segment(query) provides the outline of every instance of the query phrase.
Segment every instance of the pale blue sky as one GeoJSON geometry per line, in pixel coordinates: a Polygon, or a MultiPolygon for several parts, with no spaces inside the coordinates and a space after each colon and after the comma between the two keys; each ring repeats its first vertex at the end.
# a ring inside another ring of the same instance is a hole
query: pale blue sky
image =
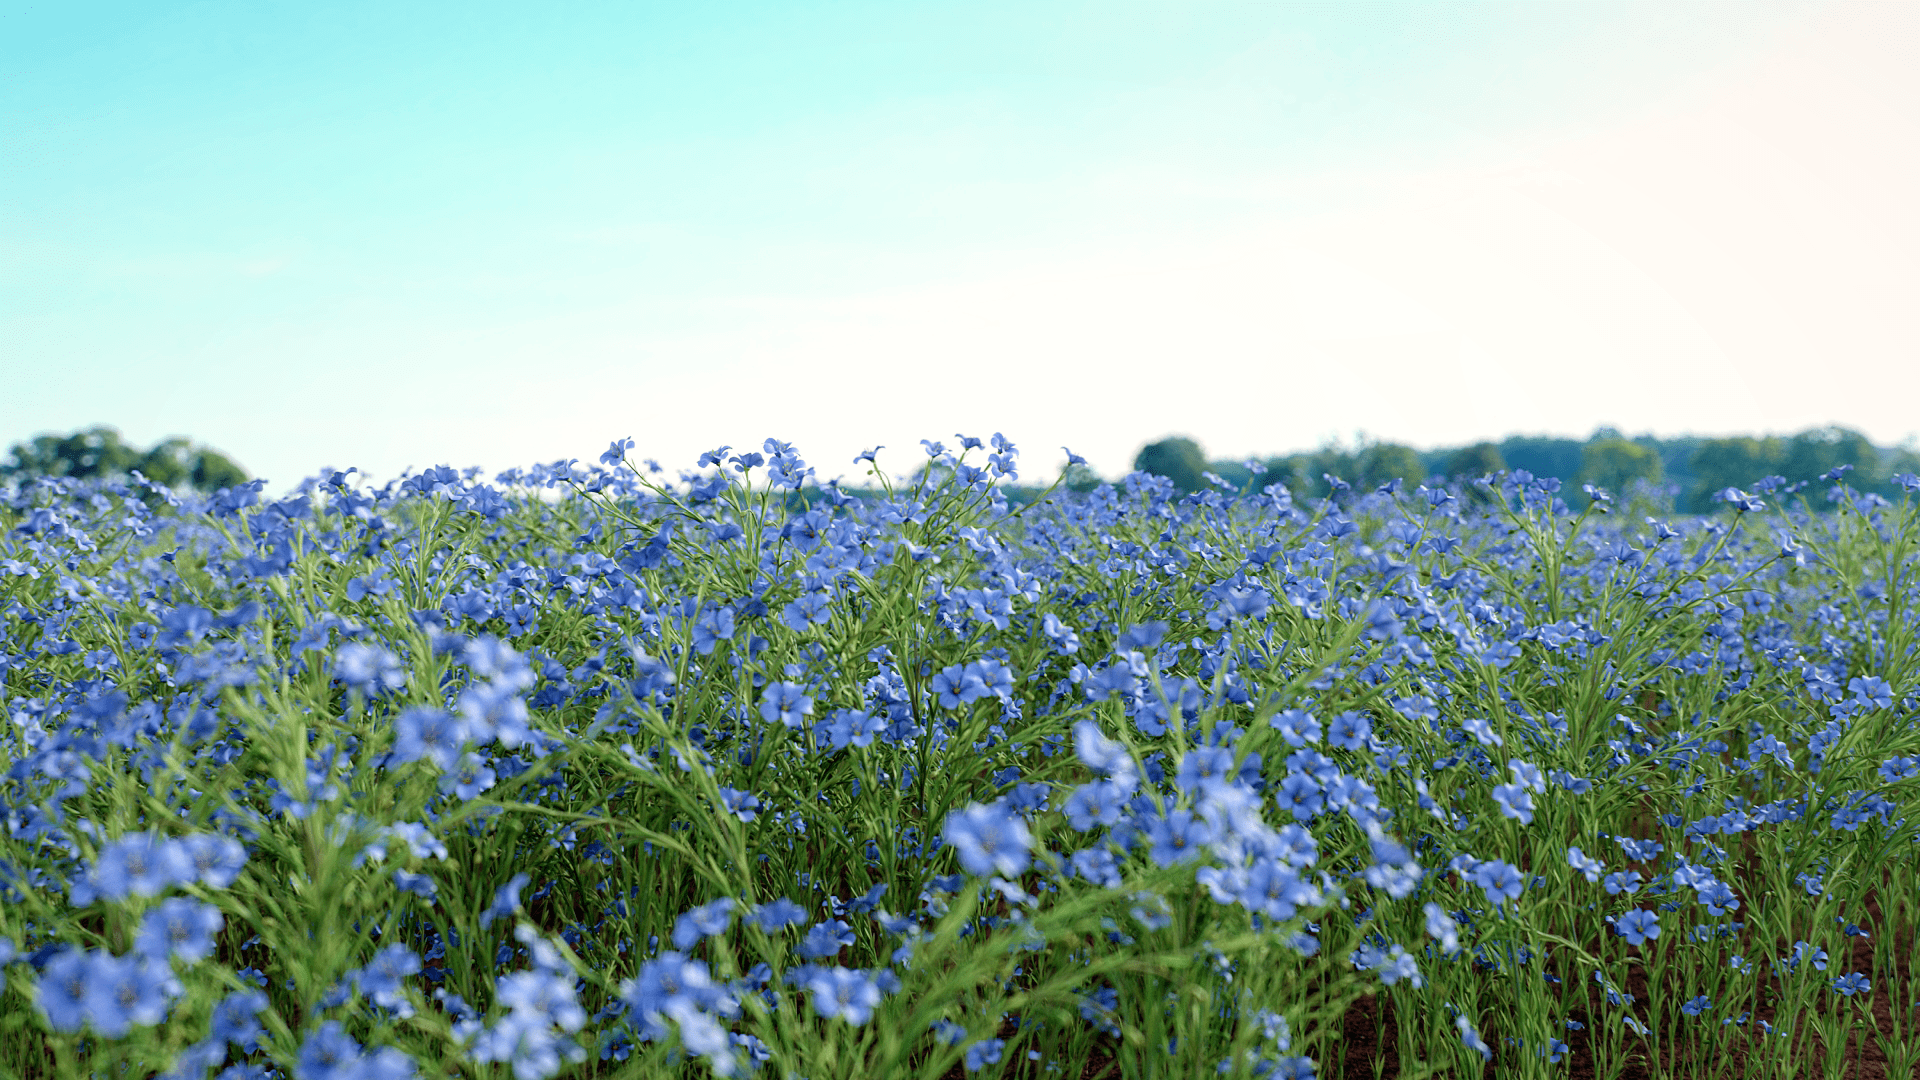
{"type": "Polygon", "coordinates": [[[864,446],[887,443],[900,472],[919,438],[1006,431],[1044,472],[1067,443],[1116,475],[1145,440],[1186,432],[1220,455],[1286,451],[1357,432],[1429,445],[1525,431],[1776,429],[1843,421],[1895,442],[1920,425],[1876,399],[1771,390],[1809,346],[1769,321],[1808,296],[1802,326],[1845,324],[1847,363],[1916,368],[1897,243],[1915,226],[1895,193],[1914,163],[1870,106],[1910,124],[1913,86],[1889,57],[1886,8],[1814,3],[1611,4],[1015,3],[67,3],[0,5],[0,442],[106,422],[141,443],[180,433],[224,449],[279,490],[320,467],[357,465],[379,477],[442,462],[495,468],[597,453],[620,435],[674,467],[713,445],[788,438],[832,477],[864,446]],[[1746,258],[1741,219],[1720,220],[1735,193],[1788,238],[1746,258]],[[1799,277],[1797,252],[1852,261],[1828,295],[1799,277]],[[1852,141],[1820,110],[1852,110],[1852,141]],[[1725,264],[1762,276],[1728,284],[1725,264]]]}

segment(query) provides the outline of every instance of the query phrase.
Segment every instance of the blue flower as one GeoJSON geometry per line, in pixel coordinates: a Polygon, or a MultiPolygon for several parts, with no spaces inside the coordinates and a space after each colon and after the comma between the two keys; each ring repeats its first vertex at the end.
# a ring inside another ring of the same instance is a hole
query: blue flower
{"type": "Polygon", "coordinates": [[[1304,709],[1294,708],[1282,711],[1269,719],[1270,726],[1279,731],[1288,745],[1297,748],[1320,741],[1322,732],[1319,720],[1304,709]]]}
{"type": "Polygon", "coordinates": [[[748,920],[770,936],[788,926],[803,922],[806,917],[805,910],[786,897],[782,897],[773,901],[756,906],[748,916],[748,920]]]}
{"type": "Polygon", "coordinates": [[[460,753],[469,736],[468,726],[465,719],[437,706],[413,705],[404,708],[394,721],[395,739],[390,753],[392,764],[405,764],[429,758],[442,770],[450,770],[457,764],[460,753]]]}
{"type": "Polygon", "coordinates": [[[93,882],[100,895],[117,901],[131,895],[152,897],[176,885],[192,881],[196,875],[196,868],[187,853],[178,842],[162,838],[151,832],[138,832],[125,835],[102,850],[92,873],[93,882]]]}
{"type": "Polygon", "coordinates": [[[1108,888],[1119,888],[1122,882],[1117,862],[1112,853],[1104,848],[1087,848],[1074,853],[1070,860],[1073,871],[1088,882],[1108,888]]]}
{"type": "Polygon", "coordinates": [[[1233,751],[1225,746],[1202,746],[1189,751],[1181,760],[1175,781],[1180,791],[1192,794],[1206,786],[1231,783],[1235,763],[1233,751]]]}
{"type": "Polygon", "coordinates": [[[1716,880],[1698,891],[1698,901],[1707,908],[1712,916],[1726,915],[1729,911],[1738,909],[1739,901],[1727,884],[1716,880]]]}
{"type": "Polygon", "coordinates": [[[1503,740],[1493,729],[1485,717],[1468,717],[1462,724],[1462,728],[1484,746],[1502,746],[1503,740]]]}
{"type": "Polygon", "coordinates": [[[1370,720],[1363,714],[1355,711],[1345,711],[1335,716],[1330,722],[1328,737],[1332,744],[1343,749],[1356,752],[1362,750],[1371,734],[1370,720]]]}
{"type": "Polygon", "coordinates": [[[1603,886],[1610,895],[1633,894],[1639,890],[1642,879],[1638,871],[1618,871],[1606,875],[1603,881],[1603,886]]]}
{"type": "Polygon", "coordinates": [[[711,655],[719,641],[731,639],[735,633],[735,619],[732,607],[723,606],[709,609],[694,620],[692,642],[696,653],[703,656],[711,655]]]}
{"type": "Polygon", "coordinates": [[[496,1000],[524,1019],[542,1027],[550,1026],[568,1032],[577,1032],[586,1024],[587,1015],[576,999],[575,976],[551,971],[522,971],[503,976],[496,981],[496,1000]]]}
{"type": "Polygon", "coordinates": [[[258,989],[231,993],[215,1005],[211,1018],[209,1037],[229,1043],[250,1054],[257,1048],[257,1041],[264,1031],[257,1017],[269,1004],[267,996],[258,989]]]}
{"type": "Polygon", "coordinates": [[[519,894],[530,881],[530,876],[524,872],[516,874],[506,883],[497,888],[489,907],[482,913],[480,925],[484,927],[502,917],[511,917],[519,906],[519,894]]]}
{"type": "Polygon", "coordinates": [[[1472,883],[1479,886],[1496,908],[1502,908],[1507,900],[1518,900],[1524,890],[1524,879],[1518,867],[1500,860],[1493,860],[1478,864],[1471,876],[1472,883]]]}
{"type": "Polygon", "coordinates": [[[84,1025],[86,1018],[86,1003],[92,975],[91,954],[68,945],[59,949],[47,959],[36,984],[35,1000],[49,1026],[56,1032],[78,1032],[84,1025]]]}
{"type": "Polygon", "coordinates": [[[1705,994],[1701,994],[1681,1004],[1681,1009],[1687,1016],[1698,1016],[1707,1011],[1711,1008],[1711,1001],[1705,994]]]}
{"type": "Polygon", "coordinates": [[[1461,946],[1458,936],[1458,925],[1438,903],[1428,902],[1424,906],[1427,933],[1438,942],[1443,952],[1450,955],[1459,950],[1461,946]]]}
{"type": "Polygon", "coordinates": [[[471,800],[494,785],[496,774],[477,753],[469,752],[462,757],[457,769],[441,776],[437,787],[442,793],[453,794],[463,801],[471,800]]]}
{"type": "Polygon", "coordinates": [[[1847,689],[1853,695],[1852,700],[1863,709],[1890,709],[1893,702],[1892,687],[1886,680],[1876,676],[1857,676],[1850,679],[1847,689]]]}
{"type": "Polygon", "coordinates": [[[843,948],[855,944],[855,937],[849,924],[842,920],[836,919],[819,923],[811,927],[796,950],[805,959],[825,959],[833,957],[843,948]]]}
{"type": "Polygon", "coordinates": [[[1543,775],[1540,769],[1516,758],[1509,761],[1509,767],[1517,784],[1536,793],[1544,794],[1546,789],[1543,775]]]}
{"type": "Polygon", "coordinates": [[[1157,865],[1163,867],[1198,858],[1212,838],[1212,831],[1206,822],[1184,808],[1163,816],[1154,816],[1146,825],[1145,832],[1152,845],[1149,855],[1157,865]]]}
{"type": "Polygon", "coordinates": [[[1023,872],[1030,866],[1032,837],[1024,821],[1001,804],[983,805],[976,803],[948,815],[943,832],[944,840],[954,848],[962,866],[970,875],[981,876],[994,873],[1010,878],[1023,872]]]}
{"type": "Polygon", "coordinates": [[[989,1064],[995,1064],[1000,1061],[1005,1045],[1005,1040],[998,1038],[989,1038],[970,1045],[965,1052],[964,1064],[967,1072],[977,1071],[989,1064]]]}
{"type": "Polygon", "coordinates": [[[881,988],[869,973],[837,967],[815,968],[806,981],[813,1007],[818,1016],[829,1019],[839,1017],[854,1026],[861,1026],[869,1019],[882,998],[881,988]]]}
{"type": "Polygon", "coordinates": [[[1455,1021],[1462,1044],[1468,1049],[1478,1052],[1482,1057],[1484,1061],[1490,1061],[1492,1057],[1492,1052],[1465,1015],[1459,1015],[1455,1021]]]}
{"type": "Polygon", "coordinates": [[[1833,989],[1838,993],[1845,996],[1851,996],[1856,993],[1866,993],[1870,991],[1871,985],[1869,978],[1862,973],[1856,972],[1838,978],[1833,981],[1833,989]]]}
{"type": "Polygon", "coordinates": [[[140,956],[115,957],[105,953],[93,953],[90,958],[84,1009],[90,1026],[101,1035],[111,1038],[123,1037],[133,1025],[152,1026],[164,1019],[172,997],[182,992],[180,985],[163,966],[150,963],[140,956]]]}
{"type": "Polygon", "coordinates": [[[370,696],[375,696],[404,688],[408,677],[399,657],[383,647],[358,643],[348,643],[339,647],[334,656],[334,674],[341,682],[354,691],[370,696]]]}
{"type": "Polygon", "coordinates": [[[1297,821],[1306,822],[1319,813],[1324,804],[1324,794],[1321,784],[1313,777],[1304,773],[1292,772],[1282,782],[1276,800],[1281,807],[1288,809],[1297,821]]]}
{"type": "Polygon", "coordinates": [[[404,1017],[413,1013],[405,998],[403,979],[420,973],[423,969],[422,959],[407,946],[395,944],[380,949],[364,967],[350,973],[349,977],[362,995],[384,1008],[399,1012],[404,1017]]]}
{"type": "Polygon", "coordinates": [[[760,705],[760,714],[767,723],[779,722],[790,729],[800,729],[804,724],[804,717],[812,714],[814,700],[806,695],[804,685],[783,681],[769,684],[764,690],[760,705]]]}
{"type": "Polygon", "coordinates": [[[690,910],[677,917],[672,934],[672,940],[676,948],[684,950],[690,948],[705,938],[725,933],[731,924],[732,912],[737,903],[732,897],[721,897],[705,905],[690,910]]]}
{"type": "Polygon", "coordinates": [[[1062,808],[1070,824],[1077,831],[1085,832],[1097,825],[1113,826],[1119,822],[1131,790],[1112,781],[1103,780],[1077,787],[1069,796],[1062,808]]]}
{"type": "Polygon", "coordinates": [[[207,903],[175,896],[166,900],[145,915],[135,939],[135,952],[157,964],[164,965],[170,957],[178,957],[190,964],[205,958],[213,952],[214,938],[224,924],[224,918],[218,909],[207,903]]]}
{"type": "Polygon", "coordinates": [[[1653,911],[1642,909],[1632,909],[1618,918],[1615,923],[1616,932],[1630,944],[1636,946],[1644,945],[1647,940],[1658,937],[1660,931],[1658,915],[1653,911]]]}
{"type": "Polygon", "coordinates": [[[1589,883],[1597,883],[1604,872],[1604,865],[1599,860],[1587,855],[1579,848],[1575,846],[1568,849],[1568,861],[1570,866],[1584,875],[1589,883]]]}
{"type": "Polygon", "coordinates": [[[1499,784],[1492,789],[1492,797],[1500,809],[1503,816],[1520,821],[1522,825],[1530,824],[1533,819],[1534,807],[1531,796],[1525,788],[1518,784],[1499,784]]]}
{"type": "Polygon", "coordinates": [[[360,1045],[335,1021],[326,1021],[304,1041],[294,1068],[294,1080],[403,1080],[415,1074],[415,1063],[397,1050],[385,1047],[372,1056],[363,1054],[360,1045]]]}
{"type": "Polygon", "coordinates": [[[1080,761],[1089,768],[1115,779],[1137,777],[1137,766],[1127,746],[1122,742],[1106,737],[1097,724],[1089,720],[1081,720],[1076,723],[1073,729],[1076,753],[1080,761]]]}

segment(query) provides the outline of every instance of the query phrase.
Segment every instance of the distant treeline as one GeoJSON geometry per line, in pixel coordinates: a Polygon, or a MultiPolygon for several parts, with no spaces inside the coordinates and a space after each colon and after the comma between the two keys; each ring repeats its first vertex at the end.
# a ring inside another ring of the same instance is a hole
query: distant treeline
{"type": "Polygon", "coordinates": [[[207,492],[244,483],[250,479],[247,472],[223,454],[180,437],[169,438],[145,450],[125,443],[117,430],[104,425],[64,435],[44,434],[11,447],[6,458],[0,458],[0,484],[23,484],[39,477],[70,477],[76,479],[125,480],[136,471],[149,480],[174,488],[187,488],[207,492]]]}
{"type": "MultiPolygon", "coordinates": [[[[1281,482],[1298,497],[1324,497],[1330,493],[1327,475],[1368,491],[1397,479],[1409,487],[1436,478],[1467,481],[1502,470],[1519,470],[1564,481],[1563,494],[1571,505],[1584,506],[1583,485],[1594,484],[1621,498],[1639,498],[1672,513],[1708,513],[1719,505],[1713,496],[1729,487],[1747,489],[1764,477],[1777,476],[1789,483],[1810,482],[1840,465],[1853,466],[1845,478],[1856,489],[1881,492],[1895,474],[1920,471],[1920,454],[1909,448],[1876,447],[1862,433],[1841,427],[1814,428],[1793,435],[1730,438],[1626,436],[1605,426],[1586,439],[1515,435],[1500,441],[1424,450],[1392,442],[1369,442],[1350,448],[1331,445],[1312,451],[1258,460],[1265,470],[1256,476],[1245,461],[1208,461],[1198,443],[1182,436],[1147,444],[1135,459],[1134,469],[1166,477],[1182,490],[1195,491],[1209,484],[1208,472],[1237,491],[1281,482]]],[[[1068,482],[1083,488],[1100,483],[1100,478],[1079,466],[1068,482]]]]}

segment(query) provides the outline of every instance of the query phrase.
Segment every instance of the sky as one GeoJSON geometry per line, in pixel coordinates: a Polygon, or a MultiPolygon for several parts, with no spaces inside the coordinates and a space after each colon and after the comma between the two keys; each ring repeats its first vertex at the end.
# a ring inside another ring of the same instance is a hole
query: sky
{"type": "Polygon", "coordinates": [[[872,446],[895,475],[922,461],[921,440],[1003,433],[1021,447],[1027,479],[1050,478],[1070,447],[1109,477],[1123,474],[1146,441],[1187,434],[1217,461],[1380,439],[1430,448],[1522,434],[1762,434],[1840,423],[1892,445],[1920,432],[1920,29],[1920,3],[1241,3],[1195,0],[501,3],[0,1],[0,444],[107,423],[141,446],[178,434],[222,450],[279,492],[324,468],[356,467],[379,479],[438,464],[496,469],[597,455],[618,437],[675,471],[715,446],[791,441],[824,478],[861,478],[853,456],[872,446]]]}

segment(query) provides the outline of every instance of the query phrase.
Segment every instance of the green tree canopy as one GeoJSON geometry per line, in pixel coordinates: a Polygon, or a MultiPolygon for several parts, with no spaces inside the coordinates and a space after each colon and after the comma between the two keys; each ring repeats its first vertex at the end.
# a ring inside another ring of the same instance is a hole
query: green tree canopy
{"type": "Polygon", "coordinates": [[[1853,465],[1853,470],[1844,477],[1848,484],[1860,490],[1875,490],[1886,482],[1887,474],[1881,464],[1881,455],[1863,433],[1835,426],[1804,431],[1786,441],[1780,472],[1789,482],[1811,481],[1841,465],[1853,465]]]}
{"type": "Polygon", "coordinates": [[[1409,446],[1393,443],[1374,443],[1361,449],[1354,462],[1356,475],[1351,479],[1356,485],[1371,490],[1398,478],[1410,487],[1425,481],[1427,474],[1417,451],[1409,446]]]}
{"type": "Polygon", "coordinates": [[[1064,486],[1070,490],[1084,494],[1098,489],[1104,482],[1100,475],[1089,466],[1084,464],[1070,464],[1064,472],[1063,478],[1064,486]]]}
{"type": "Polygon", "coordinates": [[[1576,479],[1578,485],[1594,484],[1616,495],[1624,495],[1634,480],[1657,481],[1663,476],[1659,454],[1651,447],[1620,437],[1616,434],[1597,437],[1582,449],[1580,471],[1576,479]]]}
{"type": "Polygon", "coordinates": [[[1192,492],[1200,489],[1205,482],[1201,474],[1207,470],[1207,461],[1198,443],[1187,437],[1172,437],[1145,445],[1134,460],[1134,469],[1167,478],[1181,492],[1192,492]]]}
{"type": "Polygon", "coordinates": [[[1445,460],[1444,475],[1452,479],[1471,480],[1507,469],[1507,464],[1498,446],[1490,442],[1482,442],[1458,449],[1445,460]]]}
{"type": "Polygon", "coordinates": [[[1499,451],[1510,469],[1527,471],[1537,477],[1550,477],[1565,481],[1577,474],[1581,466],[1583,449],[1580,440],[1537,436],[1512,436],[1499,443],[1499,451]]]}
{"type": "Polygon", "coordinates": [[[1689,492],[1688,506],[1699,512],[1711,511],[1717,493],[1729,488],[1751,489],[1756,480],[1779,473],[1785,459],[1786,443],[1778,437],[1755,438],[1743,436],[1705,440],[1693,453],[1691,467],[1694,479],[1689,492]]]}
{"type": "Polygon", "coordinates": [[[8,459],[0,462],[0,481],[24,482],[43,476],[82,479],[126,478],[136,470],[149,479],[171,487],[189,487],[206,492],[243,483],[250,479],[247,472],[223,454],[179,436],[167,439],[144,452],[124,442],[116,428],[99,426],[66,435],[44,434],[11,447],[8,459]]]}

